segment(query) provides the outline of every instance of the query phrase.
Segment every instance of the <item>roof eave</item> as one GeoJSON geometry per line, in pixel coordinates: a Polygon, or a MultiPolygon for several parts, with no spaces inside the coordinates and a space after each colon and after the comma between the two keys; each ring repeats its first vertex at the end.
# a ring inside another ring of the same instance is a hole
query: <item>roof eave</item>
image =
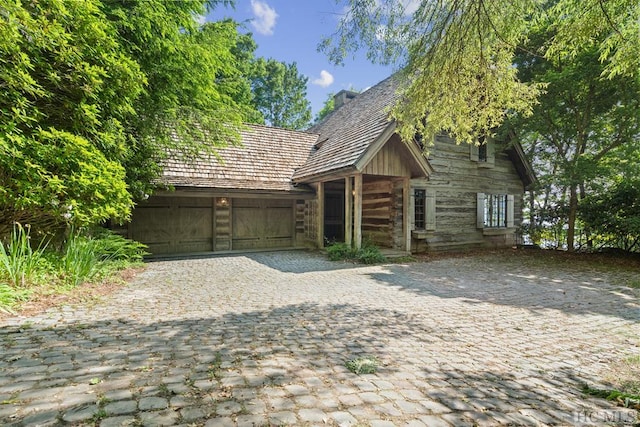
{"type": "MultiPolygon", "coordinates": [[[[355,168],[359,171],[363,171],[368,164],[389,140],[396,132],[397,124],[395,121],[391,121],[387,127],[380,134],[369,146],[355,163],[355,168]]],[[[418,147],[413,144],[404,143],[404,145],[409,151],[424,176],[428,178],[434,172],[433,168],[418,148],[418,147]]]]}
{"type": "Polygon", "coordinates": [[[515,133],[510,133],[510,144],[508,150],[509,157],[515,165],[516,169],[522,180],[525,190],[530,190],[537,182],[537,178],[534,171],[525,154],[522,146],[516,138],[515,133]]]}
{"type": "Polygon", "coordinates": [[[350,176],[355,172],[359,171],[352,165],[337,168],[337,169],[304,175],[298,177],[294,177],[292,181],[296,184],[302,184],[321,181],[325,181],[332,180],[329,178],[336,178],[350,176]]]}

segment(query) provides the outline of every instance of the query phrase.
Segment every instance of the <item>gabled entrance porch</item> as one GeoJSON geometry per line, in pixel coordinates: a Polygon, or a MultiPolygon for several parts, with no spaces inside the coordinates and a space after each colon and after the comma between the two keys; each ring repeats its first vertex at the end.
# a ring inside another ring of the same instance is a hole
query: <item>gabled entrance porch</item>
{"type": "Polygon", "coordinates": [[[357,248],[361,247],[364,241],[381,248],[409,251],[410,247],[409,194],[409,177],[394,177],[375,175],[356,174],[340,179],[318,183],[318,200],[322,205],[318,210],[324,213],[318,234],[322,236],[322,242],[318,241],[318,245],[322,247],[326,242],[344,242],[357,248]]]}

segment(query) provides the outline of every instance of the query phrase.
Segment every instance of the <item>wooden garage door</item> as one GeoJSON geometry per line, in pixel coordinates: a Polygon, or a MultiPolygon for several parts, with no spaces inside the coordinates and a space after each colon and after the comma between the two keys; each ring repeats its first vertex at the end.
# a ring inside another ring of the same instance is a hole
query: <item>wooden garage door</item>
{"type": "Polygon", "coordinates": [[[203,252],[212,250],[213,223],[212,206],[212,198],[162,197],[152,197],[148,201],[137,206],[134,212],[130,228],[133,239],[148,245],[151,254],[165,254],[203,252]]]}
{"type": "Polygon", "coordinates": [[[247,199],[234,199],[232,205],[232,244],[234,250],[289,247],[294,246],[294,224],[293,201],[289,200],[247,199]]]}

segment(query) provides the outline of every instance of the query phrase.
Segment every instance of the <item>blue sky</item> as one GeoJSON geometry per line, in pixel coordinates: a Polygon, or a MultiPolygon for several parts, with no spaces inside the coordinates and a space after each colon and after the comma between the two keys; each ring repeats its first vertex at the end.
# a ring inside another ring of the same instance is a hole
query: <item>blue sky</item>
{"type": "Polygon", "coordinates": [[[245,32],[251,32],[258,46],[256,56],[270,58],[289,63],[296,62],[299,72],[308,77],[307,97],[311,103],[314,117],[320,109],[329,93],[335,93],[343,89],[355,88],[362,91],[387,77],[393,72],[393,68],[370,64],[362,54],[354,58],[346,58],[344,66],[336,66],[330,63],[325,54],[317,51],[317,46],[322,39],[335,31],[343,9],[335,0],[236,0],[235,9],[220,6],[209,13],[206,20],[213,21],[228,17],[245,24],[245,32]]]}

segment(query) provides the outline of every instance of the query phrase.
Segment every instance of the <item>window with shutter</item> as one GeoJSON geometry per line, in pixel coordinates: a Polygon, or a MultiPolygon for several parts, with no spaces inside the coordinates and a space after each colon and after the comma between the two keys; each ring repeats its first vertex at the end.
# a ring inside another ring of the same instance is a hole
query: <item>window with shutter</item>
{"type": "Polygon", "coordinates": [[[495,142],[491,139],[486,139],[482,138],[478,140],[478,145],[474,144],[470,144],[470,160],[477,163],[479,167],[487,168],[491,168],[495,166],[495,142]]]}
{"type": "Polygon", "coordinates": [[[426,230],[432,231],[436,231],[436,207],[435,190],[428,190],[426,194],[426,222],[425,226],[426,230]]]}

